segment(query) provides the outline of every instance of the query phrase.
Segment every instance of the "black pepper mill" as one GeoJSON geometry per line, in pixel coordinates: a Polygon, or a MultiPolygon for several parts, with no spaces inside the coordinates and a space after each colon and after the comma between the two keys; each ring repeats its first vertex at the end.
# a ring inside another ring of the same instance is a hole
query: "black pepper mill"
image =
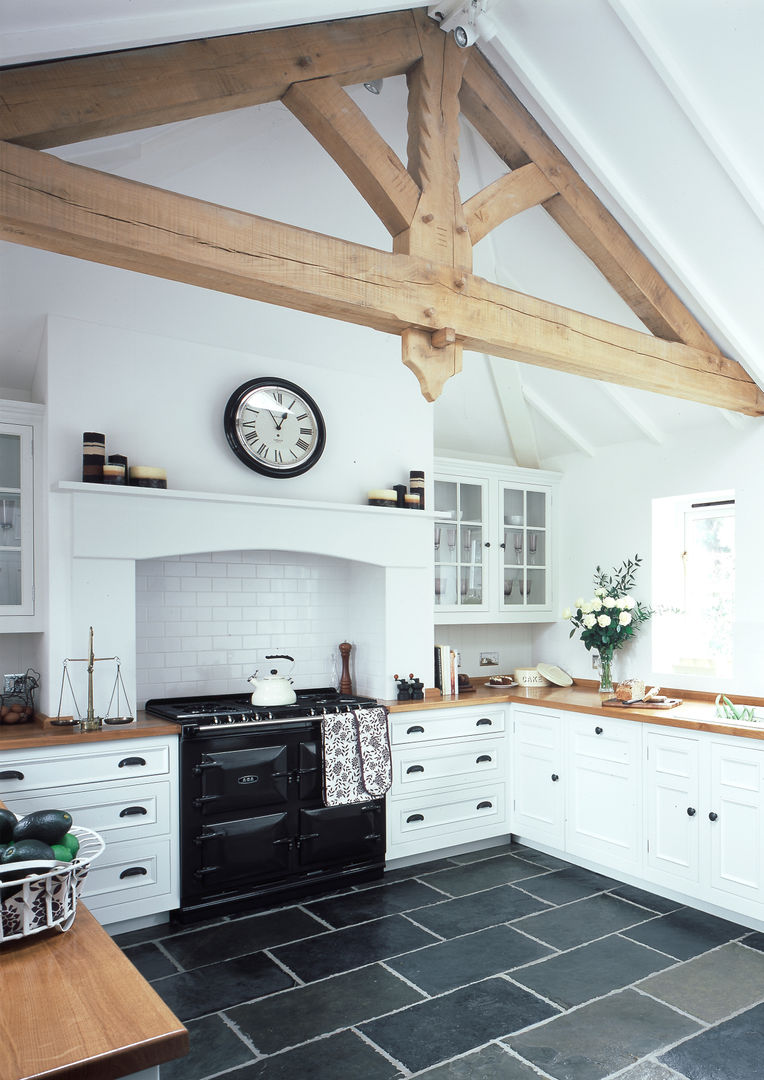
{"type": "Polygon", "coordinates": [[[409,489],[411,493],[419,495],[419,509],[425,510],[425,476],[424,471],[418,470],[411,470],[410,474],[409,489]]]}

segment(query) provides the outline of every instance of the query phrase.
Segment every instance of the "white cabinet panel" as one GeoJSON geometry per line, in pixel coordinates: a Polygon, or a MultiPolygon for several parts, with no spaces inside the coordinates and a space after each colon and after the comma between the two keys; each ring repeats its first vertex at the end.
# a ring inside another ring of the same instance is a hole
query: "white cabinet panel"
{"type": "Polygon", "coordinates": [[[562,719],[559,714],[537,708],[512,706],[513,741],[511,749],[512,771],[512,830],[530,842],[538,842],[561,848],[564,843],[564,801],[562,719]]]}
{"type": "Polygon", "coordinates": [[[646,736],[646,773],[645,784],[647,851],[647,866],[670,882],[674,877],[687,883],[698,882],[700,873],[700,838],[701,826],[699,780],[699,741],[697,737],[669,734],[663,731],[647,731],[646,736]]]}
{"type": "Polygon", "coordinates": [[[764,859],[762,822],[764,782],[764,751],[748,747],[738,740],[727,742],[713,741],[710,746],[710,787],[708,803],[708,815],[710,842],[710,886],[719,892],[757,900],[764,898],[764,859]]]}

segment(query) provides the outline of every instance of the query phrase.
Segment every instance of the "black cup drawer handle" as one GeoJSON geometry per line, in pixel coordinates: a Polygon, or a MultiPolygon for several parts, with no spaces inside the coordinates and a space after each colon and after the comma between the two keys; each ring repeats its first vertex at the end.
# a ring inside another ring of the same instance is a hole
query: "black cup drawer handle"
{"type": "Polygon", "coordinates": [[[121,880],[131,877],[138,876],[144,876],[148,874],[148,870],[142,866],[133,866],[122,871],[119,876],[121,880]]]}
{"type": "Polygon", "coordinates": [[[128,757],[121,760],[118,764],[119,768],[130,766],[146,766],[146,760],[140,757],[128,757]]]}
{"type": "Polygon", "coordinates": [[[489,754],[483,754],[478,756],[476,760],[476,764],[487,762],[491,762],[493,760],[489,754]]]}
{"type": "Polygon", "coordinates": [[[421,725],[416,725],[408,728],[406,733],[410,735],[411,734],[415,734],[424,733],[424,729],[421,725]]]}
{"type": "Polygon", "coordinates": [[[492,803],[489,801],[482,801],[477,805],[477,809],[479,810],[487,808],[492,808],[492,803]]]}
{"type": "Polygon", "coordinates": [[[424,821],[424,816],[421,814],[412,814],[407,817],[406,822],[409,823],[413,823],[417,822],[424,821]]]}
{"type": "Polygon", "coordinates": [[[138,815],[146,815],[148,812],[146,808],[142,806],[132,806],[123,808],[118,815],[121,818],[138,815]]]}
{"type": "Polygon", "coordinates": [[[406,771],[408,776],[408,774],[422,773],[425,771],[424,766],[420,765],[413,765],[408,767],[406,771]]]}
{"type": "Polygon", "coordinates": [[[24,774],[17,770],[8,770],[0,773],[0,780],[24,780],[24,774]]]}
{"type": "Polygon", "coordinates": [[[484,717],[477,720],[475,725],[479,727],[482,726],[492,726],[492,720],[484,717]]]}

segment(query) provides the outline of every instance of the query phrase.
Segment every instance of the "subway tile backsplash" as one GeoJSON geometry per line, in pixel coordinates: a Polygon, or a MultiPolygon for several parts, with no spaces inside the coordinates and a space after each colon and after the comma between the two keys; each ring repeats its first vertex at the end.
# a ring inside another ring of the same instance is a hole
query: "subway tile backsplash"
{"type": "Polygon", "coordinates": [[[349,609],[353,590],[348,562],[317,555],[286,552],[234,551],[143,560],[136,562],[136,620],[138,708],[142,708],[147,698],[250,691],[246,680],[257,668],[263,670],[267,653],[287,653],[295,658],[293,677],[297,687],[337,685],[340,671],[339,643],[347,639],[351,616],[349,609]]]}

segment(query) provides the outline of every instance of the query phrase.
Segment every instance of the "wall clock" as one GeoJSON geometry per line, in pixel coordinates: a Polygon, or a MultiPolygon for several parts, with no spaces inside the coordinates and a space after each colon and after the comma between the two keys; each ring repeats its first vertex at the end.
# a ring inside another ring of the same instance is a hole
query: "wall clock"
{"type": "Polygon", "coordinates": [[[246,382],[236,389],[227,402],[224,414],[224,428],[228,442],[236,456],[248,467],[267,476],[285,478],[300,475],[315,465],[323,453],[325,442],[325,423],[319,408],[311,396],[297,385],[278,377],[263,377],[246,382]]]}

